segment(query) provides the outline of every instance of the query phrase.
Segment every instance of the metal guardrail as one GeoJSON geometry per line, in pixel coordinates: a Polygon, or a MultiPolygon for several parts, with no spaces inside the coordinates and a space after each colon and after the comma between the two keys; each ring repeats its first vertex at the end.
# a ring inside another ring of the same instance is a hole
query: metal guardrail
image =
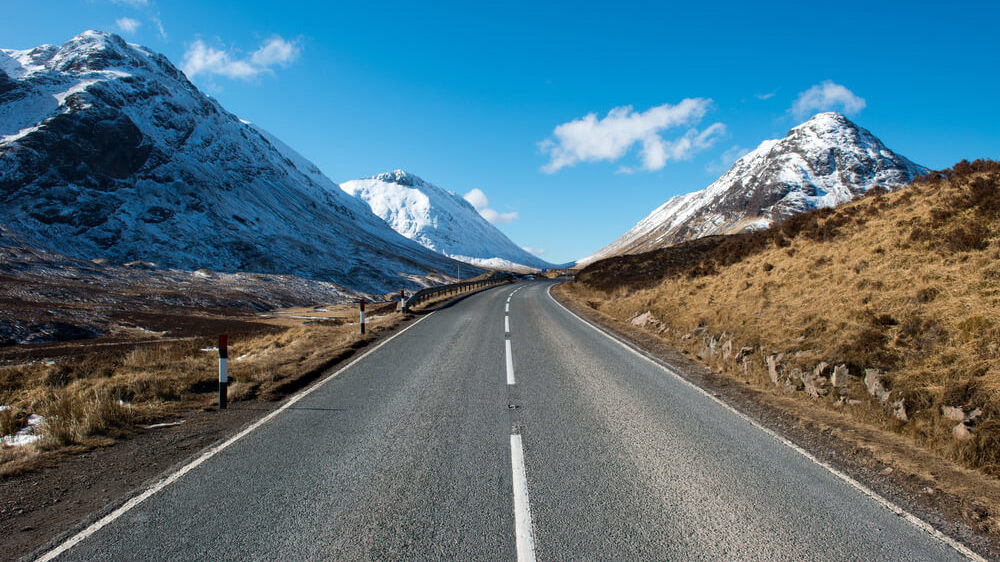
{"type": "Polygon", "coordinates": [[[482,280],[470,281],[425,288],[415,292],[399,303],[399,310],[403,312],[407,311],[412,307],[432,297],[441,295],[454,294],[458,294],[466,291],[489,287],[509,283],[515,281],[514,275],[498,275],[497,276],[482,280]]]}

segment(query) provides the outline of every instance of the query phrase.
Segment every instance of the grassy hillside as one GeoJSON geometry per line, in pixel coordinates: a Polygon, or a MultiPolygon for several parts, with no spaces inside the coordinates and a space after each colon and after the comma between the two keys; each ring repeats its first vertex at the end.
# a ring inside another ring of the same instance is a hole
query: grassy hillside
{"type": "Polygon", "coordinates": [[[699,356],[713,367],[753,384],[853,413],[860,419],[907,434],[924,447],[997,477],[1000,472],[1000,163],[990,161],[962,162],[952,169],[928,174],[909,187],[892,193],[878,192],[840,207],[799,215],[766,231],[733,236],[707,238],[648,253],[603,260],[582,270],[570,290],[600,311],[640,326],[699,356]]]}

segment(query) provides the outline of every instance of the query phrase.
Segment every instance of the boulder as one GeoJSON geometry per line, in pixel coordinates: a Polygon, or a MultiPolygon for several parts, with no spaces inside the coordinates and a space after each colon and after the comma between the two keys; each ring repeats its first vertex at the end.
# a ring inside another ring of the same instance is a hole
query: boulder
{"type": "Polygon", "coordinates": [[[831,377],[831,382],[834,387],[845,387],[849,385],[850,381],[850,376],[848,368],[845,364],[837,365],[833,370],[833,373],[831,377]]]}
{"type": "Polygon", "coordinates": [[[809,372],[800,372],[799,378],[801,379],[804,390],[813,398],[819,398],[827,394],[826,381],[824,373],[830,366],[826,363],[821,361],[813,371],[809,372]]]}
{"type": "Polygon", "coordinates": [[[779,381],[779,373],[778,371],[783,354],[774,355],[766,356],[766,362],[769,376],[775,386],[781,387],[783,386],[779,381]]]}
{"type": "Polygon", "coordinates": [[[895,417],[904,423],[908,421],[908,417],[905,406],[905,402],[903,398],[900,398],[892,403],[892,412],[895,417]]]}
{"type": "Polygon", "coordinates": [[[725,342],[722,346],[722,355],[724,360],[728,360],[732,354],[733,346],[731,337],[725,341],[725,342]]]}
{"type": "Polygon", "coordinates": [[[891,392],[885,387],[884,374],[880,369],[865,369],[865,374],[864,381],[869,394],[876,397],[883,404],[887,402],[891,392]]]}
{"type": "Polygon", "coordinates": [[[783,389],[785,393],[789,393],[804,389],[803,381],[805,377],[803,371],[797,367],[792,369],[785,381],[783,389]]]}
{"type": "Polygon", "coordinates": [[[964,422],[966,418],[965,413],[961,407],[946,406],[942,405],[941,408],[942,416],[946,419],[958,422],[964,422]]]}
{"type": "Polygon", "coordinates": [[[748,346],[744,346],[740,348],[737,354],[737,359],[743,359],[749,357],[753,352],[754,347],[748,346]]]}
{"type": "Polygon", "coordinates": [[[657,325],[659,324],[659,321],[652,315],[651,311],[647,311],[635,316],[631,321],[631,325],[644,328],[650,324],[657,325]]]}
{"type": "Polygon", "coordinates": [[[959,423],[953,427],[952,433],[954,438],[960,441],[965,441],[970,439],[974,436],[971,430],[965,423],[959,423]]]}
{"type": "Polygon", "coordinates": [[[813,371],[813,376],[816,378],[829,378],[832,373],[830,366],[828,363],[821,361],[816,366],[813,371]]]}
{"type": "Polygon", "coordinates": [[[713,358],[715,356],[718,340],[714,337],[706,334],[703,339],[703,343],[701,348],[698,353],[699,358],[706,360],[713,358]]]}

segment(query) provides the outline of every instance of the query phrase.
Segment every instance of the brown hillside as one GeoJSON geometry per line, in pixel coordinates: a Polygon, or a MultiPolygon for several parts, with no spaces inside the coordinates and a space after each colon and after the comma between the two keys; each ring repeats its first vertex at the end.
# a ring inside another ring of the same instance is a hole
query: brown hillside
{"type": "Polygon", "coordinates": [[[994,476],[1000,476],[1000,168],[998,162],[976,160],[919,178],[911,187],[891,193],[876,193],[842,206],[799,215],[766,231],[698,240],[647,253],[602,260],[580,271],[572,290],[602,312],[643,326],[681,347],[691,349],[716,368],[746,381],[854,413],[857,418],[910,435],[921,446],[994,476]],[[833,381],[832,370],[844,364],[851,377],[833,381]]]}

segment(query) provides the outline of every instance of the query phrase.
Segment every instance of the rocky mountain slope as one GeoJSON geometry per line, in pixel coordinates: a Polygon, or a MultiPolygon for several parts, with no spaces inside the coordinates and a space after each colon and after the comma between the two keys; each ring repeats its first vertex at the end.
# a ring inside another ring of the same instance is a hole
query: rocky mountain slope
{"type": "Polygon", "coordinates": [[[332,282],[363,292],[384,292],[415,285],[431,271],[455,272],[455,262],[397,234],[358,200],[345,194],[312,164],[273,137],[238,119],[196,88],[163,56],[108,33],[86,31],[61,46],[45,45],[25,51],[0,50],[0,222],[30,245],[78,258],[107,258],[117,262],[140,260],[171,268],[293,275],[332,282]]]}
{"type": "Polygon", "coordinates": [[[618,239],[598,252],[579,261],[582,265],[613,255],[638,253],[713,234],[727,234],[764,228],[774,222],[811,209],[834,206],[848,201],[878,185],[890,189],[905,184],[928,170],[889,150],[877,137],[838,113],[819,113],[792,130],[782,139],[765,140],[753,151],[740,158],[727,172],[705,189],[671,198],[618,239]]]}
{"type": "Polygon", "coordinates": [[[477,210],[460,195],[441,188],[405,171],[398,170],[371,177],[342,183],[343,190],[367,203],[375,214],[383,218],[395,231],[425,247],[455,259],[485,267],[522,269],[527,268],[548,268],[553,266],[522,249],[481,216],[477,210]]]}

